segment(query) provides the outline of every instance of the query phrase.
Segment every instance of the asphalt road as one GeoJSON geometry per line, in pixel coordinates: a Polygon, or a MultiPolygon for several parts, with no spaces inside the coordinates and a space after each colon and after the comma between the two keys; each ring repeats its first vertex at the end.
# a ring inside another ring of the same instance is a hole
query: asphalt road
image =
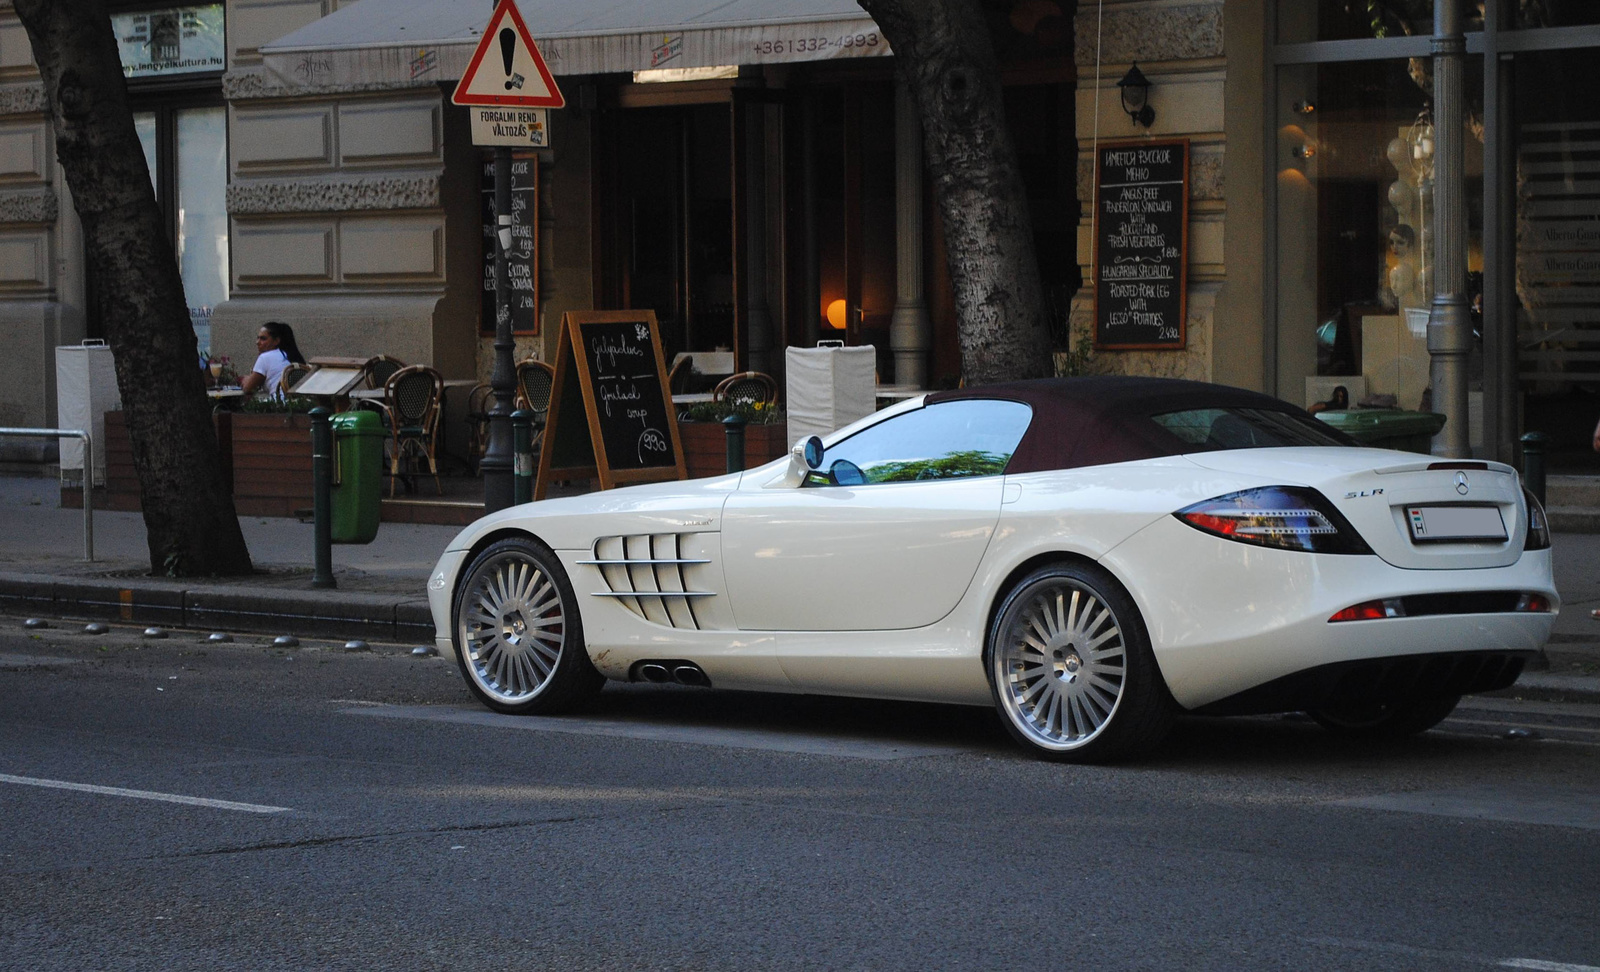
{"type": "Polygon", "coordinates": [[[1127,767],[1068,767],[1036,762],[1015,751],[990,712],[964,708],[738,694],[672,687],[609,687],[596,711],[579,720],[496,717],[472,704],[450,661],[411,658],[400,645],[348,654],[327,643],[272,650],[258,637],[212,647],[190,632],[147,642],[128,629],[97,637],[60,627],[33,637],[0,618],[0,969],[1096,969],[1586,969],[1600,965],[1600,720],[1590,707],[1481,700],[1428,736],[1383,751],[1341,743],[1301,719],[1186,720],[1158,759],[1127,767]],[[1511,726],[1536,727],[1537,737],[1504,738],[1511,726]]]}

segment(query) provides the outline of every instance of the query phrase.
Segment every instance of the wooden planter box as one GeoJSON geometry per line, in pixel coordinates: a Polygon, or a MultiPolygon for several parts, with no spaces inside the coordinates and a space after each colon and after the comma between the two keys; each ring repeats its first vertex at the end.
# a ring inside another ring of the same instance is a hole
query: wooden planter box
{"type": "MultiPolygon", "coordinates": [[[[726,432],[720,422],[686,422],[679,422],[679,430],[689,478],[699,478],[726,474],[727,470],[726,432]]],[[[790,444],[787,438],[787,422],[768,425],[747,425],[745,431],[745,469],[756,467],[786,454],[790,444]]]]}
{"type": "MultiPolygon", "coordinates": [[[[101,445],[106,455],[106,486],[105,507],[111,510],[126,511],[139,511],[141,507],[140,487],[133,461],[131,446],[124,411],[112,411],[105,414],[105,440],[101,445]]],[[[233,414],[225,411],[213,412],[213,422],[221,455],[224,477],[231,489],[233,466],[231,451],[231,430],[233,414]]]]}
{"type": "Polygon", "coordinates": [[[140,487],[134,465],[124,411],[110,411],[104,415],[104,446],[106,458],[106,507],[111,510],[128,511],[137,511],[141,509],[140,487]]]}
{"type": "Polygon", "coordinates": [[[234,497],[237,513],[249,516],[291,516],[298,510],[312,507],[310,416],[303,414],[262,413],[237,413],[232,416],[232,460],[234,497]]]}

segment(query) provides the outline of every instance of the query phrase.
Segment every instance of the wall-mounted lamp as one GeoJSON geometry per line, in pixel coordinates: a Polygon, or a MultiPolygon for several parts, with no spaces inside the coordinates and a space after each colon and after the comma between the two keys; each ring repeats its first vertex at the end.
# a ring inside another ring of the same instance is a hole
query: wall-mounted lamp
{"type": "Polygon", "coordinates": [[[836,299],[829,303],[826,309],[825,318],[830,327],[837,330],[845,329],[847,322],[847,305],[844,299],[836,299]]]}
{"type": "Polygon", "coordinates": [[[1314,104],[1306,100],[1299,100],[1292,105],[1292,109],[1296,114],[1307,115],[1314,113],[1316,109],[1314,104]]]}
{"type": "Polygon", "coordinates": [[[1134,62],[1128,71],[1117,84],[1120,90],[1122,106],[1133,122],[1149,129],[1155,118],[1155,112],[1148,102],[1148,95],[1151,84],[1134,62]]]}

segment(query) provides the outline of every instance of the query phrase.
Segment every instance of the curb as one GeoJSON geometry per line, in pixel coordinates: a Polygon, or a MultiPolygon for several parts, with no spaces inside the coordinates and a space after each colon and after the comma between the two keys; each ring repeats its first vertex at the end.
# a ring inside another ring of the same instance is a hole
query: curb
{"type": "Polygon", "coordinates": [[[360,638],[373,641],[433,643],[434,627],[426,598],[341,591],[280,591],[262,588],[215,585],[194,586],[151,579],[133,583],[119,579],[60,579],[49,575],[0,572],[0,612],[155,624],[174,627],[283,634],[288,629],[301,637],[360,638]]]}
{"type": "MultiPolygon", "coordinates": [[[[135,584],[119,579],[62,579],[49,575],[0,571],[0,613],[144,623],[173,627],[334,638],[360,638],[368,641],[433,644],[434,629],[430,609],[425,598],[328,590],[281,591],[263,588],[216,585],[187,586],[181,582],[146,578],[135,584]]],[[[1485,697],[1600,704],[1600,677],[1524,672],[1511,687],[1489,693],[1485,697]]]]}
{"type": "Polygon", "coordinates": [[[1600,677],[1572,675],[1554,675],[1542,672],[1525,672],[1508,688],[1489,693],[1484,693],[1485,697],[1508,698],[1554,702],[1589,703],[1600,703],[1600,677]]]}

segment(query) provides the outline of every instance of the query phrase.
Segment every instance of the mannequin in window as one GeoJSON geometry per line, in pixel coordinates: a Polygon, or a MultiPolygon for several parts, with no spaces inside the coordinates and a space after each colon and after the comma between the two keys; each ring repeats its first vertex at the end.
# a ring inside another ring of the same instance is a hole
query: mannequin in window
{"type": "Polygon", "coordinates": [[[1412,226],[1400,222],[1389,233],[1379,302],[1386,308],[1403,308],[1420,306],[1425,303],[1424,283],[1418,268],[1417,233],[1412,226]]]}

